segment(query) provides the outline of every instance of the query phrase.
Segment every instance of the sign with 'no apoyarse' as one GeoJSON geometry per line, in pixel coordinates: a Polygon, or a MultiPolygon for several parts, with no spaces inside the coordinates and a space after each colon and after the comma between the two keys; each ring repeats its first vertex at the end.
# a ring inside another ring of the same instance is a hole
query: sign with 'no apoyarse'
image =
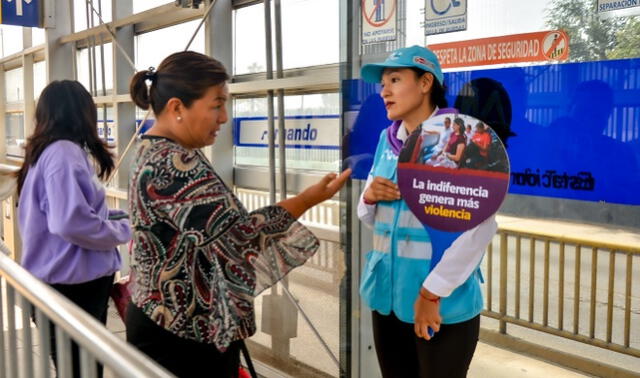
{"type": "Polygon", "coordinates": [[[395,40],[397,35],[397,0],[361,0],[362,20],[362,27],[361,44],[369,44],[395,40]]]}

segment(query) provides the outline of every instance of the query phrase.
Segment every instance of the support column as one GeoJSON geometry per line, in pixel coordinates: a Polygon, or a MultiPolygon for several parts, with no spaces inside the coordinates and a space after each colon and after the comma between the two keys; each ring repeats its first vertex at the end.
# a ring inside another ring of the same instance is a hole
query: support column
{"type": "MultiPolygon", "coordinates": [[[[207,19],[205,23],[205,53],[221,62],[225,67],[230,76],[233,74],[232,27],[232,1],[217,1],[207,19]]],[[[227,102],[227,112],[229,116],[229,121],[221,128],[213,148],[205,152],[214,165],[217,173],[228,186],[233,187],[233,157],[233,148],[232,125],[233,105],[231,99],[227,102]]],[[[210,0],[200,6],[209,6],[210,0]]]]}
{"type": "MultiPolygon", "coordinates": [[[[123,153],[135,131],[135,105],[131,102],[121,103],[113,102],[114,112],[114,125],[116,149],[118,156],[123,153]]],[[[134,73],[133,69],[123,54],[116,46],[115,42],[112,43],[113,69],[113,93],[116,95],[129,95],[129,83],[134,73]]],[[[134,54],[134,30],[132,25],[116,29],[115,31],[116,39],[118,43],[133,60],[134,54]]],[[[126,190],[128,186],[129,173],[133,155],[133,146],[121,165],[117,174],[114,180],[114,184],[117,188],[126,190]]],[[[131,15],[133,12],[132,1],[112,1],[112,19],[115,21],[131,15]]]]}
{"type": "Polygon", "coordinates": [[[74,70],[75,64],[75,43],[60,44],[60,37],[73,33],[73,13],[71,0],[59,0],[46,3],[56,8],[51,13],[55,14],[55,27],[46,29],[45,34],[45,56],[47,68],[46,69],[46,81],[48,83],[54,80],[75,79],[75,74],[74,70]]]}
{"type": "MultiPolygon", "coordinates": [[[[29,54],[22,57],[23,73],[23,100],[24,104],[23,123],[25,140],[33,133],[34,129],[35,106],[34,95],[34,58],[33,54],[29,54]]],[[[24,27],[23,30],[23,50],[32,47],[32,29],[24,27]]]]}

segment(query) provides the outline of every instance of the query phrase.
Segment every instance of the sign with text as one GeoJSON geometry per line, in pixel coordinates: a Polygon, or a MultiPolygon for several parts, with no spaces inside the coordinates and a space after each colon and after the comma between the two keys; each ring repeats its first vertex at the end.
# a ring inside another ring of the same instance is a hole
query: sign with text
{"type": "MultiPolygon", "coordinates": [[[[573,63],[529,65],[522,67],[471,69],[445,73],[444,81],[452,90],[448,91],[447,100],[450,105],[465,103],[471,97],[478,97],[471,103],[475,106],[460,111],[488,116],[508,126],[516,134],[507,140],[511,173],[510,194],[638,206],[640,202],[640,121],[640,84],[619,79],[640,77],[640,58],[573,63]]],[[[390,125],[378,84],[366,83],[359,79],[344,81],[341,86],[346,112],[352,112],[354,120],[343,140],[347,141],[343,157],[357,162],[353,176],[365,181],[370,170],[381,131],[390,125]]]]}
{"type": "Polygon", "coordinates": [[[448,68],[500,64],[522,62],[553,61],[567,60],[569,52],[569,36],[563,31],[552,31],[520,34],[470,40],[430,45],[429,48],[437,55],[442,68],[448,68]]]}
{"type": "Polygon", "coordinates": [[[366,44],[377,43],[387,41],[395,40],[397,35],[396,21],[397,19],[397,0],[361,0],[362,20],[362,30],[361,43],[366,44]]]}
{"type": "Polygon", "coordinates": [[[0,0],[0,23],[3,24],[15,25],[29,27],[42,27],[42,0],[0,0]]]}
{"type": "Polygon", "coordinates": [[[467,0],[427,0],[425,8],[425,35],[431,35],[467,30],[467,0]]]}
{"type": "Polygon", "coordinates": [[[109,145],[115,145],[115,123],[111,120],[107,120],[106,126],[104,120],[98,120],[97,129],[98,133],[98,137],[103,140],[109,145]],[[106,135],[105,133],[106,130],[106,135]]]}
{"type": "MultiPolygon", "coordinates": [[[[289,148],[332,149],[339,150],[340,121],[338,116],[295,116],[293,117],[285,117],[285,145],[289,148]]],[[[266,117],[234,118],[234,142],[236,146],[249,147],[268,147],[268,121],[266,117]]],[[[275,140],[277,147],[279,138],[278,135],[277,120],[276,119],[275,140]]]]}
{"type": "Polygon", "coordinates": [[[598,0],[596,12],[602,18],[616,17],[637,15],[640,14],[640,0],[598,0]]]}
{"type": "Polygon", "coordinates": [[[452,113],[435,116],[428,120],[410,136],[398,158],[398,183],[402,197],[416,217],[426,226],[437,230],[451,232],[466,231],[476,226],[497,212],[507,193],[510,181],[509,160],[504,146],[492,129],[483,122],[466,115],[452,113]]]}

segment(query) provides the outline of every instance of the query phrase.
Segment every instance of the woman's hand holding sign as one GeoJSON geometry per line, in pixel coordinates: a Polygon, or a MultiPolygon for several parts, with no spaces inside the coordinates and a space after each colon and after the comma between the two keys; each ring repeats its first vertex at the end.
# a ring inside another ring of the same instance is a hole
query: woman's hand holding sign
{"type": "Polygon", "coordinates": [[[365,202],[371,204],[376,203],[382,201],[392,201],[397,200],[401,198],[400,191],[397,185],[392,181],[382,177],[376,176],[368,187],[363,196],[365,202]]]}

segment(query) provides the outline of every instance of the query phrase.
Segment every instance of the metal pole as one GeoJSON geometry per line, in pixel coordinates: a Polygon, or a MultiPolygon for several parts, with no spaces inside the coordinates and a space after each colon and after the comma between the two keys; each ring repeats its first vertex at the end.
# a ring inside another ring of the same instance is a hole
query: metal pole
{"type": "Polygon", "coordinates": [[[31,326],[30,322],[31,308],[31,303],[24,297],[20,295],[20,305],[22,314],[22,318],[21,318],[23,330],[22,361],[22,372],[21,377],[30,378],[34,376],[33,359],[34,352],[33,348],[31,326]]]}
{"type": "Polygon", "coordinates": [[[503,319],[507,314],[507,280],[508,276],[507,272],[508,268],[508,252],[507,247],[508,239],[506,233],[502,232],[500,235],[500,285],[499,289],[500,291],[499,304],[501,317],[499,325],[499,332],[502,334],[506,334],[507,322],[503,319]]]}
{"type": "Polygon", "coordinates": [[[205,12],[201,20],[190,39],[186,46],[184,50],[187,51],[191,45],[197,34],[200,29],[205,22],[217,1],[218,0],[212,0],[211,4],[208,7],[205,11],[205,12]]]}
{"type": "MultiPolygon", "coordinates": [[[[102,91],[102,95],[106,97],[106,83],[105,62],[105,58],[104,56],[105,52],[104,45],[104,41],[100,33],[99,41],[100,45],[101,61],[101,71],[102,91]]],[[[108,131],[107,112],[107,108],[106,104],[102,104],[103,124],[103,128],[105,140],[108,142],[108,131]]],[[[101,16],[102,14],[102,0],[98,0],[98,15],[101,16]]]]}
{"type": "MultiPolygon", "coordinates": [[[[270,204],[276,204],[276,183],[275,160],[275,135],[274,112],[274,90],[269,90],[267,95],[268,125],[268,148],[269,180],[270,204]]],[[[267,80],[273,80],[273,75],[272,53],[271,12],[271,0],[264,0],[265,28],[266,65],[266,76],[267,80]]]]}
{"type": "Polygon", "coordinates": [[[327,352],[340,371],[342,371],[339,361],[330,349],[327,343],[322,337],[311,321],[301,307],[298,302],[286,286],[282,285],[284,291],[287,295],[290,300],[295,306],[301,314],[310,327],[312,331],[316,336],[321,343],[326,352],[327,352]]]}
{"type": "MultiPolygon", "coordinates": [[[[94,96],[95,94],[94,80],[94,76],[93,72],[95,68],[93,59],[92,54],[92,49],[91,36],[87,40],[87,53],[88,65],[89,87],[89,92],[94,96]]],[[[90,5],[89,3],[85,3],[86,26],[88,30],[90,27],[90,20],[91,16],[90,5]]]]}
{"type": "Polygon", "coordinates": [[[91,8],[93,12],[97,15],[101,25],[103,25],[107,31],[112,37],[112,41],[121,52],[134,71],[134,72],[138,72],[137,71],[135,64],[129,55],[123,47],[118,43],[117,38],[114,31],[110,28],[108,24],[106,24],[99,13],[95,8],[93,4],[92,0],[87,0],[87,2],[91,8]]]}
{"type": "MultiPolygon", "coordinates": [[[[280,183],[280,201],[285,200],[287,195],[286,176],[286,157],[285,134],[284,89],[278,89],[277,93],[278,103],[278,127],[279,161],[280,183]]],[[[275,0],[275,34],[276,56],[276,77],[279,79],[283,77],[282,50],[281,10],[281,0],[275,0]]]]}

